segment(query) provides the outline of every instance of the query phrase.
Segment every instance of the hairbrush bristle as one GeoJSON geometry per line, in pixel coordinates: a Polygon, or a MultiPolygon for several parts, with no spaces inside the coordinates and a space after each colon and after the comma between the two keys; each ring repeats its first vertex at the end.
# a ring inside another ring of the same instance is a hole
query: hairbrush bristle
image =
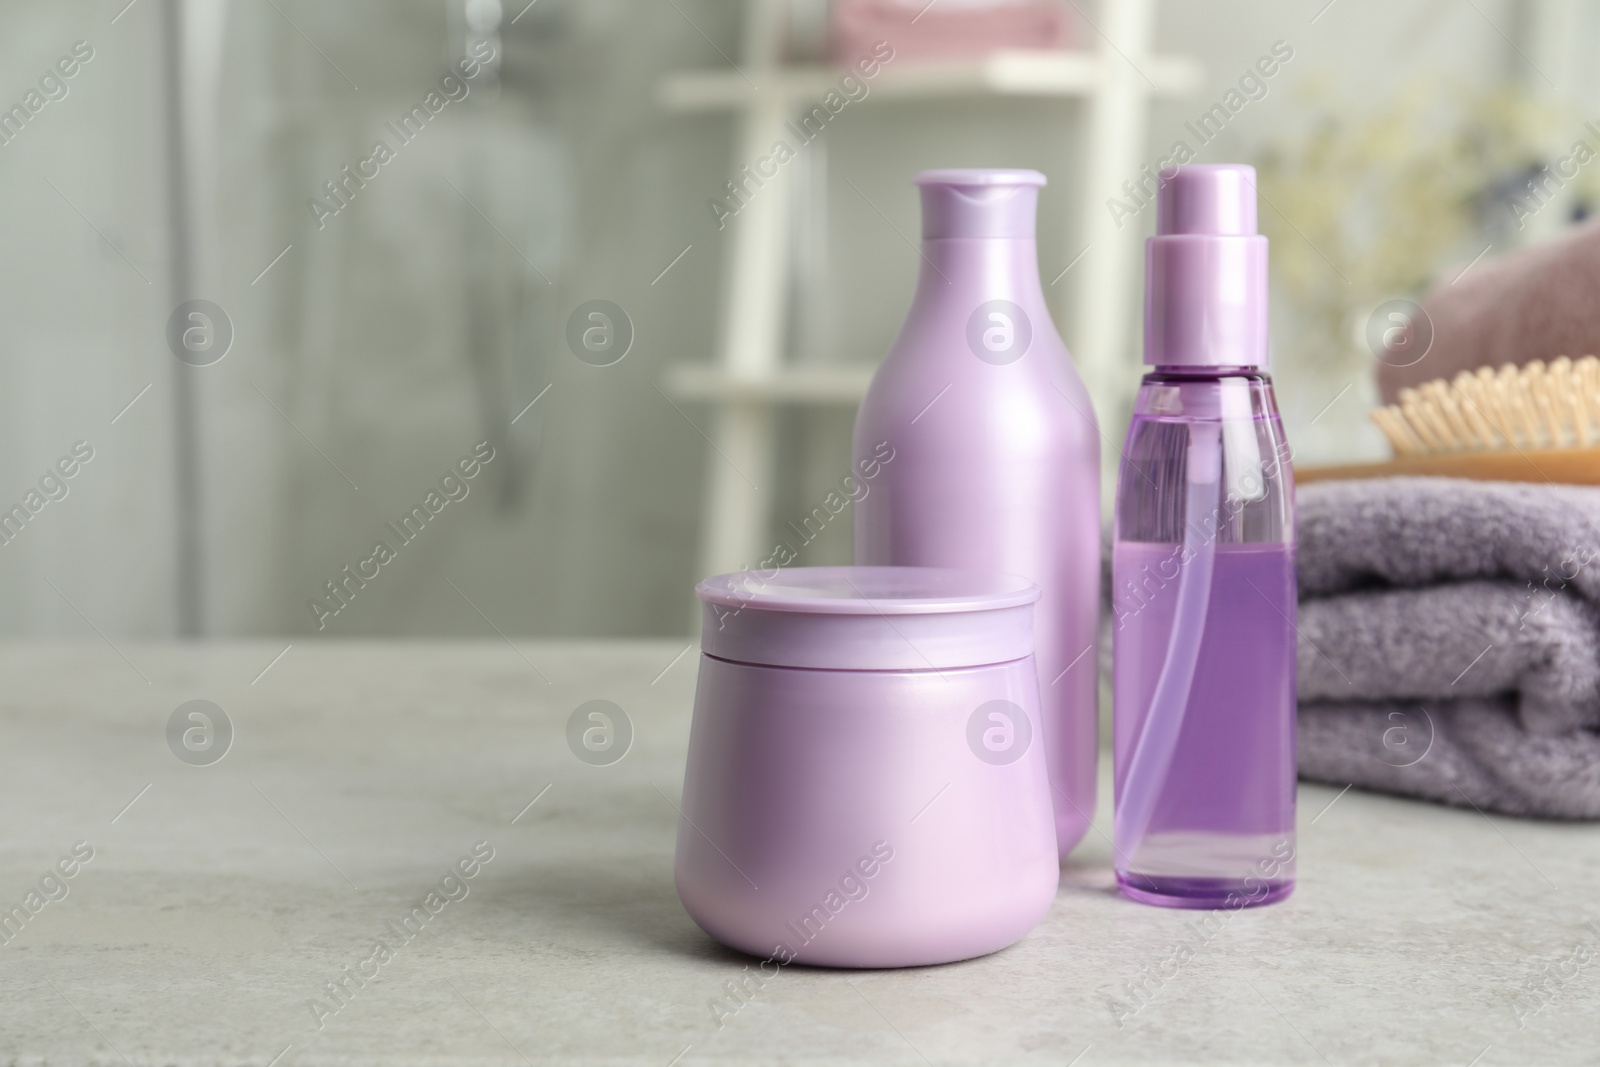
{"type": "Polygon", "coordinates": [[[1452,382],[1440,379],[1400,391],[1396,403],[1375,410],[1370,415],[1400,457],[1512,450],[1554,450],[1590,447],[1600,444],[1600,359],[1589,354],[1575,361],[1563,355],[1547,363],[1538,359],[1521,366],[1506,364],[1497,370],[1487,367],[1459,373],[1452,382]]]}

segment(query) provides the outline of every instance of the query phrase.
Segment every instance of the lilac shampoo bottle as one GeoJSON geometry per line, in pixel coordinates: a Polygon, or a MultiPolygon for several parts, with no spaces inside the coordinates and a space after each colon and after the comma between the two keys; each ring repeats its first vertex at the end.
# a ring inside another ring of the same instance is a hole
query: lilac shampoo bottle
{"type": "Polygon", "coordinates": [[[1246,165],[1195,165],[1162,172],[1156,235],[1147,244],[1145,362],[1152,366],[1138,393],[1118,483],[1112,558],[1116,875],[1123,893],[1142,902],[1173,907],[1232,908],[1269,903],[1289,895],[1294,882],[1296,757],[1295,616],[1297,607],[1292,471],[1270,379],[1263,369],[1267,359],[1267,240],[1256,232],[1255,172],[1246,165]]]}
{"type": "Polygon", "coordinates": [[[1098,736],[1096,658],[1100,575],[1100,437],[1089,397],[1049,316],[1038,272],[1035,227],[1037,196],[1045,176],[1026,170],[946,170],[919,175],[923,215],[920,277],[908,316],[856,416],[853,450],[858,469],[882,468],[854,515],[856,564],[941,566],[1011,572],[1030,578],[1044,590],[1035,610],[1036,653],[1041,694],[1041,737],[1025,738],[1012,734],[1002,715],[979,733],[985,744],[1043,744],[1050,781],[1058,851],[1063,856],[1081,840],[1094,813],[1098,736]],[[889,463],[875,452],[884,441],[894,452],[889,463]]]}

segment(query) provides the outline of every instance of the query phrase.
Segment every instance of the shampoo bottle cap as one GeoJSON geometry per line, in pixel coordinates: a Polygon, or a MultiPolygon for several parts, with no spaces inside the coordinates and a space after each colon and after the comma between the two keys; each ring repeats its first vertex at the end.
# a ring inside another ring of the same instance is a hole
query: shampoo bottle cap
{"type": "Polygon", "coordinates": [[[1009,238],[1034,239],[1037,192],[1047,181],[1039,171],[1000,169],[948,169],[922,172],[914,181],[922,191],[922,238],[1009,238]]]}

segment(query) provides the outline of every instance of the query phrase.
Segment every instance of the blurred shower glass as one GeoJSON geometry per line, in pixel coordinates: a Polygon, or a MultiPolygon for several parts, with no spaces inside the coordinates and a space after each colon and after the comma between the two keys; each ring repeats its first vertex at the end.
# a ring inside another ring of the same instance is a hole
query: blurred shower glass
{"type": "MultiPolygon", "coordinates": [[[[287,641],[398,636],[651,636],[682,632],[694,580],[711,411],[660,391],[667,367],[713,356],[729,241],[706,208],[735,165],[736,127],[725,114],[677,115],[663,107],[659,88],[670,75],[737,64],[747,5],[719,0],[160,0],[123,6],[20,4],[0,10],[0,60],[32,77],[82,40],[94,49],[69,89],[0,147],[8,358],[0,361],[0,509],[9,508],[79,439],[96,451],[82,475],[0,547],[1,633],[74,639],[275,637],[287,641]],[[593,367],[568,348],[565,326],[578,307],[608,300],[629,316],[637,340],[620,363],[593,367]],[[189,366],[168,347],[169,318],[189,298],[221,308],[233,339],[223,359],[189,366]],[[495,457],[409,541],[391,534],[482,441],[495,457]],[[490,55],[463,95],[442,85],[461,58],[490,55]],[[398,556],[375,573],[365,563],[383,539],[398,556]]],[[[871,362],[892,337],[882,306],[900,306],[915,278],[894,237],[902,173],[1025,145],[1018,161],[1048,169],[1065,163],[1024,104],[1001,122],[972,111],[858,108],[794,162],[788,359],[827,364],[871,362]]],[[[773,505],[774,526],[810,512],[848,461],[849,409],[793,415],[773,505]]],[[[788,0],[785,59],[827,65],[851,17],[916,18],[908,43],[980,13],[962,0],[941,0],[923,13],[788,0]]],[[[963,47],[1046,46],[1068,25],[1036,2],[993,5],[993,37],[962,22],[963,47]]],[[[842,524],[807,559],[818,564],[849,558],[842,524]]]]}

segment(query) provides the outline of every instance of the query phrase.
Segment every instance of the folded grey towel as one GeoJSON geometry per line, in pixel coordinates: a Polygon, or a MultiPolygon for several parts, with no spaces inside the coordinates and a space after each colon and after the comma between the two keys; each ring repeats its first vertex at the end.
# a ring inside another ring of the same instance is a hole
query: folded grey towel
{"type": "Polygon", "coordinates": [[[1474,581],[1416,589],[1386,589],[1302,600],[1299,616],[1299,695],[1302,703],[1411,700],[1430,701],[1508,696],[1522,726],[1531,734],[1554,736],[1600,725],[1600,609],[1576,597],[1558,596],[1545,603],[1530,600],[1529,591],[1511,582],[1474,581]]]}
{"type": "Polygon", "coordinates": [[[1313,484],[1299,490],[1299,761],[1302,776],[1515,814],[1576,818],[1600,818],[1600,545],[1600,489],[1427,478],[1313,484]]]}

